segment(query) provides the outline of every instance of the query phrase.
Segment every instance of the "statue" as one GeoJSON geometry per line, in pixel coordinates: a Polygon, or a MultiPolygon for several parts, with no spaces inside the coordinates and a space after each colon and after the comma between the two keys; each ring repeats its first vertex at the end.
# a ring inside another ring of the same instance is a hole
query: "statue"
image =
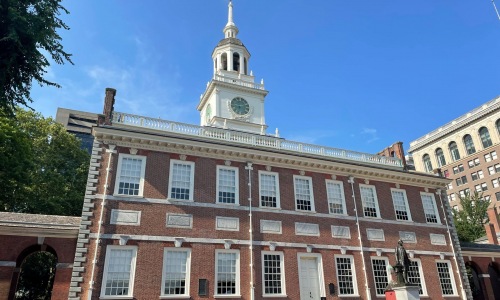
{"type": "Polygon", "coordinates": [[[399,239],[398,244],[398,245],[395,250],[396,261],[396,265],[394,267],[395,273],[396,271],[397,280],[397,284],[404,285],[408,284],[408,274],[410,263],[410,261],[403,245],[403,241],[399,239]]]}

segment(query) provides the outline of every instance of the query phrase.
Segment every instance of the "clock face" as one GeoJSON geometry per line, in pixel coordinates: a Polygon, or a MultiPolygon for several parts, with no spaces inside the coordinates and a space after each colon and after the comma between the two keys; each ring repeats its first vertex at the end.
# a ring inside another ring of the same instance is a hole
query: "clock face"
{"type": "Polygon", "coordinates": [[[250,107],[247,101],[244,99],[240,97],[235,97],[237,98],[232,99],[230,104],[231,108],[236,114],[241,115],[245,115],[249,113],[250,107]]]}

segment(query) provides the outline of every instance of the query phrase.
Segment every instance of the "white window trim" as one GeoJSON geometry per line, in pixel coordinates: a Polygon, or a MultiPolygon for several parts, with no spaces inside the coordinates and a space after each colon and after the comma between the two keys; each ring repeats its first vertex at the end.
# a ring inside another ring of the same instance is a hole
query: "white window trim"
{"type": "Polygon", "coordinates": [[[238,250],[234,250],[216,249],[215,252],[215,263],[214,286],[214,297],[217,298],[237,298],[241,297],[240,288],[240,251],[238,250]],[[234,294],[217,294],[217,284],[218,274],[217,269],[218,271],[218,254],[220,253],[235,253],[237,254],[236,259],[236,288],[235,286],[236,293],[234,294]]]}
{"type": "Polygon", "coordinates": [[[390,273],[391,275],[391,273],[389,269],[390,265],[389,263],[389,259],[386,257],[371,256],[372,277],[373,282],[374,284],[374,288],[373,288],[375,292],[377,297],[381,296],[385,296],[385,292],[384,294],[377,294],[376,288],[375,275],[375,271],[373,265],[373,260],[384,260],[386,264],[386,271],[388,283],[390,283],[392,280],[390,273]]]}
{"type": "Polygon", "coordinates": [[[297,211],[304,212],[308,213],[307,212],[311,213],[315,212],[314,197],[313,186],[312,181],[312,177],[308,176],[293,175],[294,198],[295,206],[295,210],[297,211]],[[309,188],[311,197],[311,209],[310,211],[298,209],[297,204],[297,199],[296,190],[295,179],[302,179],[307,180],[309,184],[309,188]]]}
{"type": "Polygon", "coordinates": [[[418,264],[419,270],[419,274],[422,287],[422,295],[419,296],[421,297],[426,297],[428,296],[427,291],[424,274],[422,267],[421,260],[418,258],[410,258],[410,261],[415,262],[418,264]]]}
{"type": "Polygon", "coordinates": [[[354,263],[354,256],[352,255],[341,255],[335,254],[334,256],[334,260],[336,272],[337,289],[337,293],[338,297],[360,297],[359,292],[357,280],[355,264],[354,263]],[[337,262],[337,258],[350,258],[351,260],[351,266],[353,281],[354,294],[340,294],[339,282],[339,278],[337,262]]]}
{"type": "Polygon", "coordinates": [[[134,296],[134,287],[135,275],[137,252],[137,246],[128,246],[108,245],[106,248],[105,265],[104,263],[103,275],[101,284],[101,288],[100,299],[132,299],[134,296]],[[105,295],[106,281],[107,281],[109,264],[109,259],[111,250],[126,250],[128,249],[132,250],[132,256],[130,273],[129,284],[130,282],[129,291],[129,295],[105,295]]]}
{"type": "Polygon", "coordinates": [[[279,173],[275,172],[272,172],[260,170],[258,171],[259,185],[259,207],[267,209],[281,209],[280,200],[279,176],[279,173]],[[261,191],[261,175],[274,175],[275,177],[276,191],[276,207],[272,207],[264,206],[261,205],[261,196],[262,198],[261,191]]]}
{"type": "Polygon", "coordinates": [[[195,164],[194,162],[188,161],[177,160],[171,159],[170,162],[168,190],[167,198],[168,200],[181,201],[194,201],[194,182],[195,164]],[[191,167],[190,177],[189,194],[189,199],[186,200],[184,199],[171,198],[171,194],[173,175],[173,167],[174,163],[188,165],[192,166],[191,167]]]}
{"type": "Polygon", "coordinates": [[[217,204],[226,205],[239,205],[239,168],[235,167],[225,166],[219,165],[217,166],[216,183],[216,202],[217,204]],[[232,170],[236,171],[235,172],[235,203],[225,203],[219,202],[219,183],[220,177],[219,179],[221,169],[232,170]]]}
{"type": "Polygon", "coordinates": [[[360,192],[360,196],[362,204],[362,214],[363,218],[380,219],[381,219],[381,216],[380,211],[378,198],[376,190],[376,187],[373,185],[359,184],[360,192]],[[377,213],[377,217],[371,217],[365,216],[364,212],[364,208],[362,196],[361,187],[368,188],[372,189],[373,191],[375,203],[376,213],[377,213]]]}
{"type": "Polygon", "coordinates": [[[161,294],[160,298],[165,299],[178,299],[182,298],[189,299],[190,297],[190,286],[191,254],[191,248],[184,248],[164,247],[163,264],[162,273],[161,290],[161,294]],[[164,294],[165,288],[166,261],[166,256],[168,251],[175,252],[187,252],[186,269],[185,288],[186,294],[180,294],[172,295],[164,294]]]}
{"type": "MultiPolygon", "coordinates": [[[[320,297],[326,297],[324,275],[322,258],[321,254],[317,253],[297,253],[298,265],[297,263],[298,268],[299,284],[299,290],[300,290],[300,276],[301,262],[301,258],[316,258],[318,265],[318,277],[320,293],[320,297]]],[[[300,295],[300,291],[299,292],[299,296],[300,295]]]]}
{"type": "MultiPolygon", "coordinates": [[[[406,192],[406,190],[402,189],[391,188],[391,197],[393,196],[392,193],[394,191],[398,192],[402,192],[403,194],[404,201],[407,209],[406,211],[408,215],[408,220],[401,220],[397,219],[397,215],[396,218],[397,221],[408,222],[412,222],[412,218],[409,204],[406,192]]],[[[393,202],[394,210],[396,216],[396,208],[394,202],[394,198],[392,198],[393,202]]]]}
{"type": "Polygon", "coordinates": [[[262,293],[262,297],[287,297],[286,292],[285,268],[284,259],[284,253],[281,251],[261,251],[261,261],[262,293]],[[280,294],[266,294],[265,292],[264,277],[264,255],[267,255],[280,255],[281,271],[281,283],[282,293],[280,294]]]}
{"type": "MultiPolygon", "coordinates": [[[[455,280],[455,273],[452,267],[451,261],[449,260],[435,260],[435,265],[437,274],[437,278],[439,282],[440,280],[439,273],[437,269],[437,263],[447,263],[448,265],[449,272],[454,293],[453,295],[445,295],[442,293],[442,297],[454,297],[458,296],[458,292],[455,280]]],[[[442,291],[441,282],[440,284],[440,290],[442,291]]]]}
{"type": "Polygon", "coordinates": [[[331,213],[329,207],[330,202],[329,199],[330,197],[328,192],[328,188],[326,188],[327,196],[328,206],[328,210],[330,214],[341,215],[347,215],[346,200],[343,183],[342,181],[326,179],[325,182],[326,187],[327,187],[328,183],[339,184],[341,193],[342,201],[343,213],[341,214],[335,213],[331,213]]]}
{"type": "MultiPolygon", "coordinates": [[[[423,202],[422,195],[426,195],[430,196],[433,200],[433,203],[436,215],[437,223],[429,223],[426,219],[426,223],[431,224],[442,224],[441,221],[440,217],[439,212],[434,194],[425,192],[420,192],[421,196],[422,209],[423,207],[423,202]]],[[[426,218],[425,215],[425,211],[424,209],[422,210],[424,213],[424,218],[426,218]]]]}
{"type": "Polygon", "coordinates": [[[146,156],[128,154],[120,153],[119,155],[116,175],[114,192],[113,196],[128,197],[143,197],[144,183],[145,178],[146,156]],[[118,193],[119,189],[120,177],[122,165],[122,162],[123,158],[129,158],[140,159],[142,160],[141,167],[141,176],[139,186],[139,190],[138,195],[132,195],[120,194],[118,193]]]}

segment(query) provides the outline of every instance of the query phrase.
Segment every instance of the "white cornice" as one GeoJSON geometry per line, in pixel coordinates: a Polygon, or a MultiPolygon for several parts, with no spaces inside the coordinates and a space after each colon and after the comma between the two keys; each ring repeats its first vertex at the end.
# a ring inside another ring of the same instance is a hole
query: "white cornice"
{"type": "Polygon", "coordinates": [[[22,227],[12,226],[0,225],[0,235],[25,236],[39,237],[37,236],[60,238],[77,238],[79,229],[79,226],[73,226],[66,228],[54,228],[32,227],[22,227]]]}

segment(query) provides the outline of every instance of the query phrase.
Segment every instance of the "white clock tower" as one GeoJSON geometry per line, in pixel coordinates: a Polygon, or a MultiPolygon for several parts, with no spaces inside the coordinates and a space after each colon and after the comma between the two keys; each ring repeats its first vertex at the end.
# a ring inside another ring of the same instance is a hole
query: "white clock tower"
{"type": "Polygon", "coordinates": [[[218,43],[212,54],[214,72],[212,80],[208,82],[205,92],[201,95],[200,102],[197,108],[200,112],[201,126],[209,126],[236,130],[260,134],[265,134],[267,127],[264,114],[264,98],[269,92],[265,90],[263,81],[256,83],[254,77],[248,66],[250,55],[247,49],[237,37],[238,29],[233,21],[233,6],[230,0],[228,8],[228,21],[223,30],[225,38],[218,43]]]}

